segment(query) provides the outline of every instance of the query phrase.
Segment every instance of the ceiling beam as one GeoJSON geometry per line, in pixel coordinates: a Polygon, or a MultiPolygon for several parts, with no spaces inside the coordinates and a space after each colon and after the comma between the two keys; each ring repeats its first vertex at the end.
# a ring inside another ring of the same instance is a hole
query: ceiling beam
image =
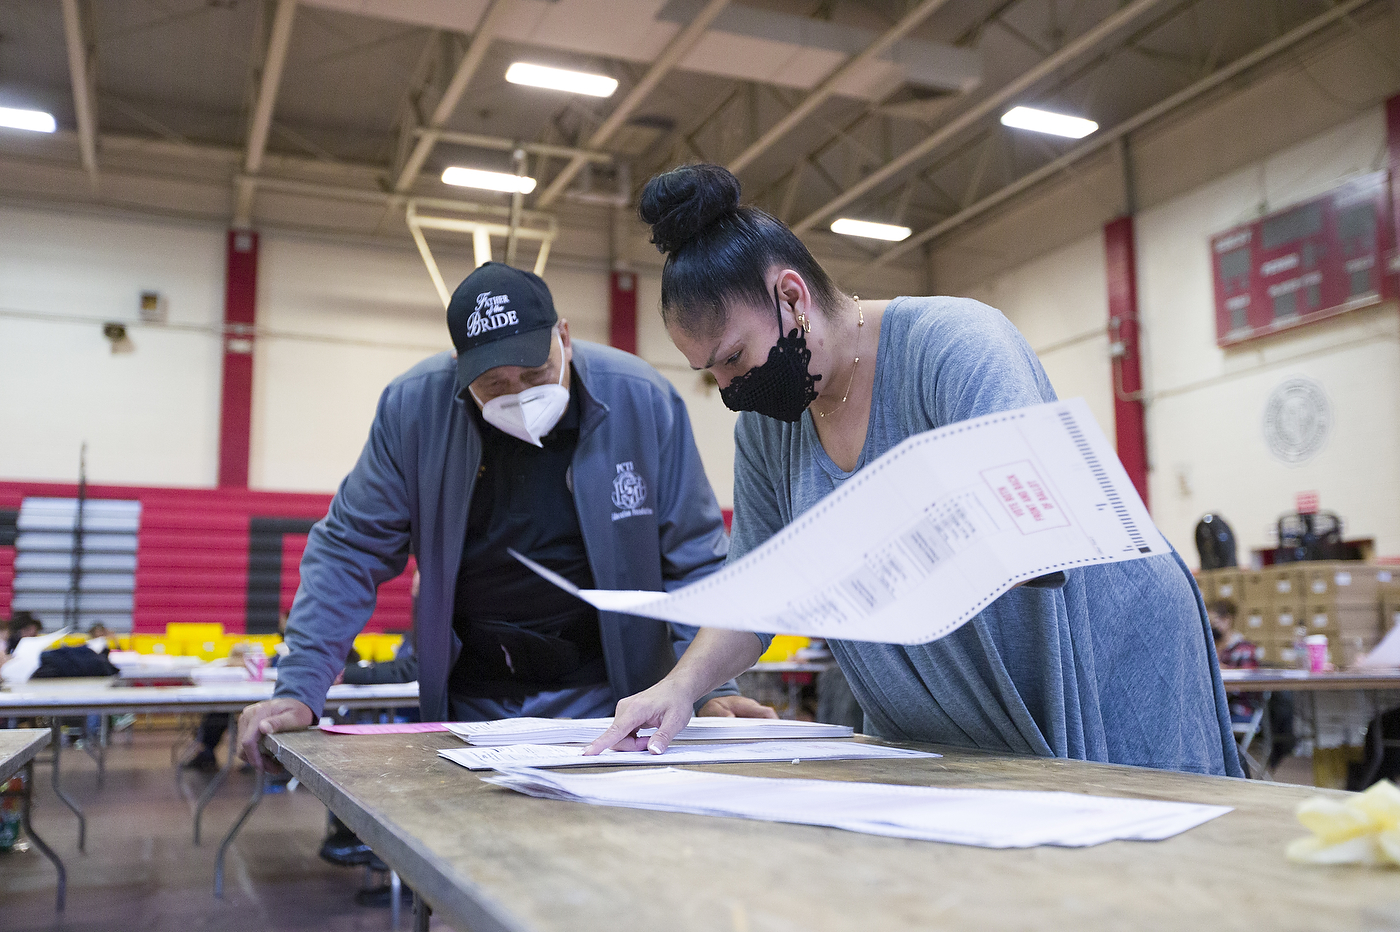
{"type": "MultiPolygon", "coordinates": [[[[438,142],[499,151],[513,151],[520,149],[532,155],[566,158],[580,158],[588,161],[609,164],[617,160],[615,155],[608,152],[537,142],[518,142],[502,137],[444,130],[436,131],[438,142]]],[[[433,131],[421,128],[414,131],[418,135],[423,135],[433,131]]]]}
{"type": "Polygon", "coordinates": [[[794,226],[794,232],[802,233],[926,157],[947,142],[977,122],[996,111],[1068,62],[1089,51],[1164,0],[1134,0],[1061,48],[1055,53],[975,105],[953,118],[917,145],[906,151],[819,208],[794,226]]]}
{"type": "Polygon", "coordinates": [[[1062,171],[1099,150],[1110,145],[1293,46],[1374,0],[1346,0],[1279,37],[1233,61],[1202,79],[1131,117],[1109,130],[1095,134],[1090,140],[961,211],[910,237],[883,253],[860,271],[865,272],[882,266],[914,249],[947,233],[1062,171]]]}
{"type": "Polygon", "coordinates": [[[829,75],[805,98],[776,124],[750,145],[727,166],[731,172],[738,174],[804,120],[832,95],[845,80],[871,61],[881,56],[934,12],[946,4],[949,0],[923,0],[905,14],[897,23],[863,50],[829,75]]]}
{"type": "Polygon", "coordinates": [[[260,170],[265,152],[277,96],[289,48],[291,32],[296,10],[296,0],[278,0],[260,75],[259,88],[249,129],[244,161],[244,177],[238,181],[233,224],[236,228],[250,225],[256,184],[254,180],[260,170]]]}
{"type": "Polygon", "coordinates": [[[468,85],[483,61],[487,50],[495,38],[511,0],[491,0],[478,23],[477,28],[457,69],[435,108],[425,132],[417,137],[417,142],[404,164],[394,186],[396,193],[409,191],[417,179],[427,158],[438,140],[440,132],[451,117],[468,85]]]}
{"type": "MultiPolygon", "coordinates": [[[[653,62],[643,77],[589,138],[584,148],[595,150],[603,148],[660,82],[694,46],[718,15],[728,4],[729,0],[710,0],[695,18],[676,34],[653,62]]],[[[563,192],[586,164],[586,159],[575,157],[568,162],[538,199],[537,206],[543,208],[550,206],[563,192]]]]}
{"type": "Polygon", "coordinates": [[[79,7],[79,0],[61,0],[71,84],[73,92],[81,160],[94,190],[98,187],[96,86],[95,73],[95,51],[85,33],[82,12],[79,7]]]}

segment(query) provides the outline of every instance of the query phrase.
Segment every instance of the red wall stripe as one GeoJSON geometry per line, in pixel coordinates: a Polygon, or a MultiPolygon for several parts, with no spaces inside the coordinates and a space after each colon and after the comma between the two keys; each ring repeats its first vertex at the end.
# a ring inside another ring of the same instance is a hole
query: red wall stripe
{"type": "MultiPolygon", "coordinates": [[[[229,634],[245,633],[249,552],[249,528],[252,517],[319,520],[326,512],[332,496],[326,494],[258,492],[242,489],[187,489],[89,485],[89,498],[142,501],[133,622],[137,633],[162,633],[170,622],[221,623],[229,634]]],[[[411,559],[406,573],[380,587],[377,608],[365,631],[406,631],[411,621],[410,585],[413,565],[411,559]]],[[[0,509],[19,510],[25,497],[73,497],[78,493],[75,484],[0,481],[0,509]]],[[[289,608],[299,582],[298,568],[306,535],[290,534],[283,536],[279,601],[283,610],[289,608]]],[[[12,597],[14,548],[0,547],[0,615],[6,615],[12,597]]]]}
{"type": "Polygon", "coordinates": [[[633,272],[613,270],[610,274],[610,344],[614,347],[636,354],[638,345],[637,326],[637,277],[633,272]]]}
{"type": "Polygon", "coordinates": [[[1123,344],[1123,352],[1114,362],[1114,404],[1117,450],[1118,455],[1144,503],[1150,506],[1148,494],[1148,461],[1144,411],[1143,403],[1130,397],[1142,389],[1138,308],[1135,261],[1134,220],[1131,215],[1112,220],[1104,229],[1106,256],[1110,336],[1123,344]]]}
{"type": "Polygon", "coordinates": [[[247,488],[250,450],[253,361],[253,328],[256,322],[256,304],[258,237],[254,231],[230,230],[227,238],[223,368],[221,406],[218,484],[220,488],[247,488]]]}

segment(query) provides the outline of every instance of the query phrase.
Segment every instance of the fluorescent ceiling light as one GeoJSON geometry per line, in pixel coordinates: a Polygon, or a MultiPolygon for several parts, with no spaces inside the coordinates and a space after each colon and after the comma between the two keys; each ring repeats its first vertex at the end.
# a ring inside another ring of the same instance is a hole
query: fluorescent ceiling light
{"type": "Polygon", "coordinates": [[[908,227],[844,218],[839,218],[832,223],[830,228],[834,233],[877,239],[894,242],[902,241],[911,235],[912,230],[908,227]]]}
{"type": "Polygon", "coordinates": [[[449,167],[443,172],[442,181],[446,184],[501,192],[527,194],[536,188],[536,179],[503,172],[488,171],[462,167],[449,167]]]}
{"type": "Polygon", "coordinates": [[[56,130],[56,123],[54,118],[51,114],[42,111],[0,107],[0,127],[5,127],[38,132],[51,133],[56,130]]]}
{"type": "Polygon", "coordinates": [[[600,97],[610,97],[617,89],[618,81],[611,77],[561,69],[523,62],[514,62],[508,69],[505,76],[506,80],[511,83],[600,97]]]}
{"type": "Polygon", "coordinates": [[[1017,106],[1000,117],[1003,125],[1076,139],[1084,137],[1098,130],[1098,124],[1090,120],[1022,106],[1017,106]]]}

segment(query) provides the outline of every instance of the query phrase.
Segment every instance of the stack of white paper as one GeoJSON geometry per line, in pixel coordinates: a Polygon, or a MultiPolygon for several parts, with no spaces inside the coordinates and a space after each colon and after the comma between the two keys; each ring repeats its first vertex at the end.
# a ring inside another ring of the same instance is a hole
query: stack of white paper
{"type": "Polygon", "coordinates": [[[1087,846],[1113,840],[1162,840],[1229,812],[1228,807],[1047,792],[955,789],[847,782],[749,777],[665,768],[621,771],[605,774],[553,773],[518,767],[482,779],[537,797],[601,805],[826,826],[862,833],[999,848],[1031,847],[1040,845],[1087,846]]]}
{"type": "MultiPolygon", "coordinates": [[[[525,744],[588,744],[601,736],[612,723],[612,718],[580,719],[549,719],[529,717],[482,722],[449,722],[448,729],[474,746],[493,746],[525,744]]],[[[845,738],[853,735],[851,727],[792,720],[711,717],[695,717],[676,736],[677,740],[725,740],[807,738],[845,738]]],[[[639,734],[650,736],[656,729],[642,729],[639,734]]]]}
{"type": "Polygon", "coordinates": [[[815,760],[891,759],[936,758],[938,754],[849,741],[780,740],[730,744],[672,744],[662,756],[645,751],[606,751],[599,755],[584,757],[582,747],[565,745],[518,745],[439,750],[439,756],[473,770],[483,770],[528,767],[559,767],[751,762],[815,760]]]}

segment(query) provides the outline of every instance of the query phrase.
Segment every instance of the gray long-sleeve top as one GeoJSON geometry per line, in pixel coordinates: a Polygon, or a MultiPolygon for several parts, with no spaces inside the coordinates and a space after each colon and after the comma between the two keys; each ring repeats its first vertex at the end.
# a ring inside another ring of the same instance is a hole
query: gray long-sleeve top
{"type": "MultiPolygon", "coordinates": [[[[1243,777],[1204,605],[1184,562],[1174,553],[1127,562],[1069,570],[1061,587],[1023,586],[1004,594],[966,625],[938,641],[911,646],[852,641],[828,642],[866,714],[866,729],[890,738],[1243,777]]],[[[877,349],[874,395],[865,444],[857,470],[911,435],[963,420],[1055,400],[1053,388],[1029,345],[1001,313],[975,301],[950,298],[897,298],[885,310],[877,349]]],[[[747,412],[736,425],[734,539],[729,558],[735,560],[765,541],[854,474],[838,468],[821,446],[809,413],[792,425],[747,412]]]]}

